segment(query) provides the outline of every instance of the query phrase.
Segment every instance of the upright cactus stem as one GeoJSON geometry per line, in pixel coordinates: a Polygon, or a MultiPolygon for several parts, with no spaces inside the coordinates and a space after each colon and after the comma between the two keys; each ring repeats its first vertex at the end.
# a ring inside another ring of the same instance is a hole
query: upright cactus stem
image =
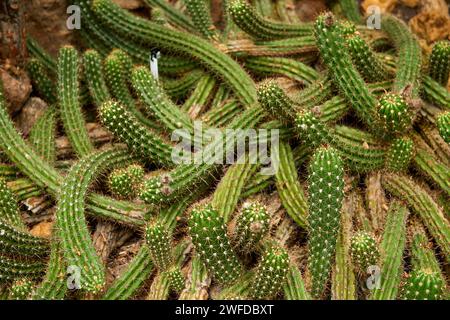
{"type": "Polygon", "coordinates": [[[433,272],[429,269],[424,270],[416,270],[411,273],[403,287],[402,298],[405,300],[441,300],[443,297],[445,288],[445,284],[438,274],[433,272]]]}
{"type": "Polygon", "coordinates": [[[125,169],[114,169],[109,175],[108,179],[108,183],[111,193],[116,196],[125,199],[134,197],[133,186],[133,182],[131,177],[125,169]]]}
{"type": "Polygon", "coordinates": [[[444,41],[439,41],[434,44],[431,54],[429,58],[429,76],[440,84],[445,87],[447,84],[450,74],[450,41],[446,40],[442,40],[444,41]]]}
{"type": "Polygon", "coordinates": [[[400,134],[404,131],[411,126],[412,120],[411,112],[407,103],[403,97],[398,94],[392,93],[388,93],[382,97],[379,101],[378,108],[378,112],[380,119],[383,124],[386,134],[400,134]]]}
{"type": "Polygon", "coordinates": [[[309,167],[309,215],[308,219],[309,225],[309,260],[308,262],[312,280],[312,295],[317,298],[322,297],[328,281],[334,256],[340,221],[340,214],[344,192],[344,173],[342,161],[336,151],[329,147],[321,147],[314,154],[309,167]]]}
{"type": "Polygon", "coordinates": [[[266,207],[256,202],[254,203],[245,203],[242,211],[237,220],[233,238],[234,245],[240,252],[249,253],[267,233],[269,228],[269,223],[270,219],[266,207]]]}
{"type": "Polygon", "coordinates": [[[202,0],[183,0],[186,6],[187,11],[191,18],[197,30],[206,38],[214,38],[214,36],[217,36],[214,25],[211,18],[210,8],[207,2],[202,0]]]}
{"type": "Polygon", "coordinates": [[[148,224],[146,228],[146,242],[149,247],[151,257],[156,266],[160,271],[164,271],[168,269],[172,263],[171,246],[171,240],[168,232],[163,225],[156,221],[153,221],[148,224]]]}
{"type": "Polygon", "coordinates": [[[362,231],[355,234],[351,239],[351,254],[353,263],[360,273],[364,274],[367,273],[367,268],[377,264],[379,259],[379,252],[378,247],[376,241],[372,235],[366,232],[362,231]]]}
{"type": "Polygon", "coordinates": [[[387,153],[386,165],[389,170],[394,171],[403,171],[407,169],[411,160],[413,156],[414,150],[413,141],[409,138],[398,138],[393,141],[387,153]]]}
{"type": "Polygon", "coordinates": [[[242,270],[240,263],[234,253],[230,242],[226,233],[226,226],[216,210],[207,204],[207,206],[193,209],[188,222],[189,229],[189,233],[191,237],[197,253],[205,264],[208,270],[217,281],[222,284],[229,283],[236,281],[240,275],[242,270]]]}
{"type": "Polygon", "coordinates": [[[274,298],[281,290],[286,280],[289,268],[290,260],[287,251],[280,247],[272,246],[263,255],[256,269],[254,283],[251,294],[254,299],[267,299],[274,298]]]}

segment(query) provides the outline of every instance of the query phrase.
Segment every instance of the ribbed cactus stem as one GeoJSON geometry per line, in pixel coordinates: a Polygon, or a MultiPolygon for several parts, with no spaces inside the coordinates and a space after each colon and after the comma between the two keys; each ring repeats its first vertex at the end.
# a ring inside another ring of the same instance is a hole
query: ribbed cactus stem
{"type": "Polygon", "coordinates": [[[241,266],[232,249],[231,244],[226,233],[226,227],[222,219],[219,215],[217,211],[210,206],[206,206],[202,208],[196,208],[192,210],[188,223],[189,229],[189,233],[191,237],[197,253],[205,264],[212,276],[220,283],[229,283],[237,280],[241,272],[241,266]]]}
{"type": "Polygon", "coordinates": [[[290,259],[287,252],[284,248],[274,246],[266,250],[261,259],[258,265],[255,272],[254,285],[252,289],[251,296],[255,299],[267,299],[274,298],[281,290],[286,280],[286,276],[289,269],[290,259]]]}
{"type": "Polygon", "coordinates": [[[352,260],[354,264],[358,271],[364,274],[367,272],[367,268],[374,265],[377,265],[379,258],[379,252],[378,247],[376,241],[372,235],[364,231],[362,231],[355,234],[351,239],[351,252],[352,260]]]}
{"type": "Polygon", "coordinates": [[[448,81],[450,72],[450,41],[446,40],[442,40],[435,43],[432,50],[431,54],[429,58],[429,73],[430,77],[445,87],[448,81]]]}
{"type": "Polygon", "coordinates": [[[234,246],[241,252],[247,253],[254,249],[259,242],[268,232],[270,219],[266,207],[258,202],[250,203],[244,203],[242,211],[237,219],[233,237],[234,246]]]}
{"type": "Polygon", "coordinates": [[[450,144],[450,112],[445,112],[438,116],[438,118],[436,122],[437,128],[438,126],[439,133],[443,139],[446,143],[450,144]]]}
{"type": "Polygon", "coordinates": [[[394,139],[387,153],[386,165],[389,170],[397,172],[398,171],[403,171],[407,169],[413,156],[414,151],[414,147],[413,142],[410,138],[407,137],[403,138],[394,139]]]}
{"type": "Polygon", "coordinates": [[[19,230],[26,230],[26,227],[22,219],[17,201],[15,196],[12,191],[8,186],[6,182],[3,178],[0,178],[0,221],[3,221],[4,223],[8,223],[19,230]]]}
{"type": "Polygon", "coordinates": [[[168,232],[162,224],[156,221],[148,223],[145,233],[146,237],[146,242],[150,250],[150,254],[155,265],[160,271],[164,271],[168,269],[172,263],[173,258],[171,252],[171,240],[168,232]]]}
{"type": "Polygon", "coordinates": [[[109,175],[108,180],[108,185],[110,190],[112,194],[118,197],[123,199],[132,198],[134,194],[133,191],[133,182],[131,177],[126,170],[122,168],[123,169],[116,169],[112,171],[109,175]]]}
{"type": "Polygon", "coordinates": [[[445,284],[438,274],[429,269],[424,270],[415,270],[410,274],[403,287],[403,293],[402,298],[405,300],[442,300],[445,288],[445,284]]]}
{"type": "Polygon", "coordinates": [[[206,38],[214,38],[214,36],[217,36],[214,25],[212,21],[209,5],[206,1],[200,0],[183,0],[186,6],[186,9],[193,23],[198,31],[206,38]]]}
{"type": "Polygon", "coordinates": [[[11,285],[11,286],[9,294],[9,299],[12,300],[25,300],[29,299],[32,293],[35,288],[35,283],[29,279],[27,278],[22,278],[15,280],[11,285]]]}
{"type": "Polygon", "coordinates": [[[343,199],[344,175],[342,160],[334,149],[329,147],[321,147],[314,154],[309,167],[309,214],[308,218],[309,226],[309,269],[312,279],[312,293],[314,297],[318,298],[323,295],[329,276],[334,255],[337,238],[339,230],[340,214],[343,199]]]}
{"type": "Polygon", "coordinates": [[[403,132],[411,126],[412,119],[411,112],[406,101],[401,95],[393,93],[389,93],[381,97],[379,101],[378,106],[378,113],[381,121],[387,134],[399,134],[403,132]]]}

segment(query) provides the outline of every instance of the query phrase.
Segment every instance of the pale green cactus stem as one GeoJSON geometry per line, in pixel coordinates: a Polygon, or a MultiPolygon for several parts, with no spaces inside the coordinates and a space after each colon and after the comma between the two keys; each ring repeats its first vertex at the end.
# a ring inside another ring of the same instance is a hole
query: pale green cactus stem
{"type": "Polygon", "coordinates": [[[322,147],[316,150],[310,163],[309,172],[309,214],[308,218],[309,230],[309,258],[308,262],[312,280],[312,295],[316,298],[322,297],[331,272],[331,265],[335,252],[336,243],[338,236],[340,220],[340,214],[344,193],[343,189],[344,185],[344,173],[342,161],[337,152],[333,148],[327,147],[322,147]]]}
{"type": "Polygon", "coordinates": [[[198,82],[196,87],[189,96],[186,100],[181,108],[183,110],[189,114],[190,118],[195,119],[199,117],[199,115],[203,113],[209,102],[211,98],[214,91],[213,91],[216,85],[216,80],[214,76],[206,74],[198,82]]]}
{"type": "Polygon", "coordinates": [[[206,300],[209,295],[208,291],[211,280],[206,268],[200,257],[196,255],[191,259],[190,271],[186,285],[186,287],[181,293],[178,300],[206,300]]]}
{"type": "Polygon", "coordinates": [[[196,27],[194,23],[185,15],[179,10],[169,3],[163,0],[144,0],[144,3],[148,6],[152,8],[156,7],[162,10],[170,23],[177,27],[185,30],[189,32],[196,32],[196,27]]]}
{"type": "Polygon", "coordinates": [[[428,76],[424,76],[422,85],[423,89],[423,94],[425,99],[445,109],[449,109],[450,103],[450,94],[447,89],[428,76]]]}
{"type": "Polygon", "coordinates": [[[55,140],[56,136],[56,123],[57,121],[54,107],[49,107],[39,118],[35,123],[31,129],[29,137],[29,140],[35,150],[47,163],[52,164],[56,161],[56,144],[55,140]]]}
{"type": "Polygon", "coordinates": [[[380,258],[381,268],[380,273],[374,275],[375,279],[380,281],[378,288],[375,282],[369,298],[372,300],[394,300],[398,298],[399,288],[403,271],[403,254],[405,249],[406,239],[406,222],[409,212],[407,208],[403,206],[398,202],[393,202],[390,206],[382,240],[380,246],[380,258]]]}
{"type": "Polygon", "coordinates": [[[208,205],[208,206],[192,209],[188,223],[189,229],[189,233],[191,237],[197,253],[205,264],[208,270],[219,283],[230,283],[236,281],[241,274],[242,268],[239,261],[233,252],[231,244],[226,233],[226,228],[222,218],[215,209],[208,205]]]}
{"type": "Polygon", "coordinates": [[[95,105],[99,107],[105,102],[111,99],[110,94],[105,82],[102,70],[102,60],[100,55],[97,51],[93,50],[88,50],[84,53],[83,57],[84,75],[87,82],[90,94],[93,99],[95,105]]]}
{"type": "Polygon", "coordinates": [[[413,160],[416,168],[422,173],[434,184],[438,186],[448,195],[450,195],[450,168],[436,159],[436,157],[421,148],[417,153],[413,160]]]}

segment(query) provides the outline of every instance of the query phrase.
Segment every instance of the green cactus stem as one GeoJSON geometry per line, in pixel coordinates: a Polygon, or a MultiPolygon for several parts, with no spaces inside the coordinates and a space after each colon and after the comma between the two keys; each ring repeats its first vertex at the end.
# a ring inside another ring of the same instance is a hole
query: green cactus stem
{"type": "Polygon", "coordinates": [[[373,276],[375,277],[379,276],[380,285],[378,289],[375,283],[375,286],[371,291],[370,300],[395,300],[397,297],[403,271],[403,254],[406,242],[406,220],[409,213],[408,209],[397,202],[393,202],[389,209],[386,223],[380,247],[381,259],[380,257],[381,269],[380,274],[373,276]]]}
{"type": "Polygon", "coordinates": [[[186,284],[186,288],[181,293],[178,300],[206,300],[209,295],[208,290],[211,280],[209,276],[206,268],[200,257],[196,255],[191,260],[190,268],[190,272],[186,284]]]}
{"type": "Polygon", "coordinates": [[[189,114],[192,119],[196,119],[202,113],[203,113],[208,104],[211,97],[216,84],[216,79],[212,75],[206,74],[199,81],[196,87],[192,92],[181,108],[183,110],[189,114]]]}
{"type": "Polygon", "coordinates": [[[197,29],[195,24],[185,15],[180,11],[170,4],[163,0],[144,0],[143,2],[148,6],[152,8],[157,8],[161,9],[164,13],[165,17],[167,18],[170,23],[177,27],[185,30],[189,32],[196,32],[197,29]]]}
{"type": "Polygon", "coordinates": [[[115,169],[109,174],[108,179],[108,186],[112,194],[119,198],[126,199],[133,198],[134,194],[133,189],[134,184],[131,177],[125,169],[115,169]]]}
{"type": "Polygon", "coordinates": [[[233,118],[237,117],[242,111],[242,109],[238,102],[234,100],[227,100],[219,107],[213,108],[206,112],[202,118],[208,126],[218,128],[223,127],[229,124],[233,118]]]}
{"type": "Polygon", "coordinates": [[[399,198],[405,201],[412,211],[420,217],[430,233],[439,245],[445,256],[447,261],[450,259],[450,226],[439,206],[425,190],[412,179],[403,175],[391,173],[383,176],[382,183],[383,187],[390,193],[399,198]]]}
{"type": "Polygon", "coordinates": [[[25,300],[29,299],[34,289],[35,283],[29,279],[27,278],[19,278],[12,283],[11,286],[9,294],[9,300],[25,300]]]}
{"type": "Polygon", "coordinates": [[[442,300],[445,287],[445,282],[440,278],[438,274],[434,273],[428,269],[423,270],[416,270],[411,273],[405,283],[403,289],[403,300],[442,300]]]}
{"type": "Polygon", "coordinates": [[[36,237],[28,233],[29,232],[22,231],[7,223],[0,220],[0,239],[1,249],[0,249],[2,253],[15,254],[32,257],[39,256],[45,256],[48,251],[49,247],[48,241],[44,239],[36,237]]]}
{"type": "Polygon", "coordinates": [[[6,182],[3,178],[0,178],[0,223],[7,223],[14,227],[18,230],[26,230],[26,226],[23,221],[20,212],[18,204],[15,196],[12,190],[8,186],[6,182]]]}
{"type": "Polygon", "coordinates": [[[83,56],[84,76],[87,81],[88,86],[90,94],[93,99],[95,105],[99,107],[105,102],[111,99],[108,89],[105,82],[102,70],[102,62],[100,54],[94,50],[87,50],[83,56]]]}
{"type": "Polygon", "coordinates": [[[288,300],[312,300],[310,293],[306,289],[302,276],[299,270],[295,265],[291,265],[288,272],[286,276],[286,282],[283,287],[284,291],[284,297],[288,300]]]}
{"type": "Polygon", "coordinates": [[[333,148],[327,147],[320,147],[314,154],[311,160],[309,170],[309,214],[308,218],[309,230],[309,270],[311,274],[312,282],[312,295],[317,298],[322,296],[328,280],[331,269],[331,265],[334,255],[339,229],[340,217],[340,213],[342,205],[344,184],[343,177],[344,174],[342,161],[337,152],[333,148]]]}
{"type": "Polygon", "coordinates": [[[52,164],[56,161],[56,146],[55,142],[56,132],[56,116],[54,107],[49,107],[39,118],[35,123],[30,131],[29,140],[32,145],[34,149],[47,163],[52,164]]]}
{"type": "Polygon", "coordinates": [[[378,108],[378,113],[381,121],[387,134],[400,134],[410,127],[412,122],[411,112],[410,111],[407,103],[403,97],[397,94],[393,93],[389,93],[381,97],[379,101],[378,108]]]}
{"type": "Polygon", "coordinates": [[[450,70],[450,41],[446,40],[442,40],[435,43],[432,50],[431,54],[429,58],[429,73],[430,77],[443,86],[446,86],[449,78],[450,70]]]}
{"type": "Polygon", "coordinates": [[[220,283],[230,283],[237,280],[242,270],[240,263],[234,253],[230,242],[226,233],[226,228],[223,219],[215,209],[209,205],[202,208],[196,208],[192,210],[188,223],[190,236],[198,254],[214,278],[220,283]]]}
{"type": "Polygon", "coordinates": [[[0,255],[0,282],[10,281],[19,278],[26,277],[29,279],[38,279],[44,272],[45,268],[45,264],[41,262],[33,262],[14,260],[8,257],[0,255]]]}
{"type": "Polygon", "coordinates": [[[424,150],[419,150],[414,158],[414,163],[417,169],[426,176],[435,184],[441,188],[445,192],[450,196],[450,168],[437,160],[433,155],[429,153],[424,150]]]}
{"type": "Polygon", "coordinates": [[[359,272],[363,274],[367,273],[367,268],[374,265],[377,265],[380,255],[376,241],[372,234],[364,231],[361,231],[352,236],[351,241],[351,252],[352,260],[355,266],[359,272]]]}
{"type": "Polygon", "coordinates": [[[405,138],[399,138],[394,140],[391,145],[387,153],[386,165],[389,170],[396,172],[401,171],[405,171],[408,167],[413,157],[414,149],[413,141],[407,137],[405,138]]]}
{"type": "Polygon", "coordinates": [[[209,5],[206,1],[198,0],[183,0],[186,6],[186,10],[197,30],[205,38],[209,38],[213,39],[218,37],[216,32],[215,27],[212,21],[209,5]]]}
{"type": "Polygon", "coordinates": [[[164,90],[171,98],[176,100],[184,97],[192,90],[199,80],[205,73],[201,70],[194,70],[187,73],[180,77],[176,78],[165,78],[161,79],[161,84],[164,90]]]}
{"type": "Polygon", "coordinates": [[[171,290],[178,294],[182,292],[185,288],[186,284],[185,283],[185,278],[180,269],[179,266],[172,266],[167,272],[169,282],[169,286],[171,290]]]}
{"type": "Polygon", "coordinates": [[[288,24],[279,22],[271,21],[265,19],[255,11],[253,7],[243,0],[232,0],[227,9],[234,22],[245,32],[256,39],[267,40],[290,38],[308,35],[312,34],[312,26],[309,24],[288,24]]]}
{"type": "Polygon", "coordinates": [[[153,221],[148,224],[145,231],[146,238],[146,242],[150,250],[150,254],[155,265],[160,271],[165,271],[169,268],[173,261],[170,247],[171,241],[170,237],[168,232],[162,224],[157,221],[153,221]]]}
{"type": "Polygon", "coordinates": [[[82,113],[79,98],[79,84],[78,80],[79,74],[79,64],[77,51],[73,47],[67,46],[60,49],[58,60],[58,98],[60,109],[60,115],[67,135],[71,144],[75,151],[79,156],[83,156],[92,152],[94,148],[89,139],[82,113]]]}
{"type": "Polygon", "coordinates": [[[357,1],[351,0],[339,0],[339,3],[343,13],[347,19],[348,19],[354,23],[359,24],[362,22],[362,16],[359,9],[359,5],[357,1]]]}
{"type": "Polygon", "coordinates": [[[55,94],[56,90],[55,85],[48,75],[42,63],[38,59],[32,58],[27,63],[27,69],[30,75],[32,82],[33,86],[37,91],[39,95],[42,99],[50,104],[53,104],[57,102],[57,98],[55,94]]]}
{"type": "Polygon", "coordinates": [[[239,252],[248,253],[255,249],[262,238],[268,233],[270,218],[265,206],[257,202],[250,203],[250,202],[243,203],[243,208],[237,219],[235,228],[233,234],[233,245],[239,252]]]}
{"type": "Polygon", "coordinates": [[[447,112],[440,114],[436,122],[437,128],[438,126],[439,133],[443,139],[446,143],[450,144],[450,112],[447,112]]]}
{"type": "Polygon", "coordinates": [[[428,76],[424,76],[422,85],[423,89],[423,94],[425,99],[445,109],[449,109],[450,103],[450,94],[447,89],[438,83],[428,76]]]}

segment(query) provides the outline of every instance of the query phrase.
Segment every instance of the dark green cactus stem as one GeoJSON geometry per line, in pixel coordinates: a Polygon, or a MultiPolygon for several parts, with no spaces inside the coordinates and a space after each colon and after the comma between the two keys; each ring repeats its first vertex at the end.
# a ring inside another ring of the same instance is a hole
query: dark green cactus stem
{"type": "Polygon", "coordinates": [[[134,194],[133,189],[134,184],[131,177],[126,170],[122,168],[123,169],[116,169],[112,171],[109,175],[108,180],[108,186],[112,194],[119,198],[126,199],[133,198],[134,194]]]}
{"type": "Polygon", "coordinates": [[[284,291],[284,295],[285,299],[290,300],[310,300],[312,299],[309,292],[307,291],[301,274],[297,266],[291,265],[288,272],[286,276],[286,282],[283,287],[284,291]]]}
{"type": "Polygon", "coordinates": [[[95,105],[99,107],[105,102],[111,99],[108,89],[105,82],[102,70],[102,62],[101,57],[97,51],[93,50],[87,50],[83,56],[84,76],[87,81],[90,94],[93,99],[95,105]]]}
{"type": "Polygon", "coordinates": [[[170,243],[171,245],[171,240],[168,232],[162,224],[157,221],[153,221],[148,224],[145,232],[147,245],[149,246],[150,254],[155,265],[160,271],[165,271],[169,268],[172,263],[173,258],[172,257],[170,243]]]}
{"type": "Polygon", "coordinates": [[[9,300],[25,300],[29,299],[34,289],[35,283],[29,279],[27,278],[19,278],[12,283],[11,286],[9,293],[9,300]]]}
{"type": "Polygon", "coordinates": [[[192,21],[185,15],[171,4],[163,0],[144,0],[145,4],[152,8],[159,8],[163,11],[165,16],[171,24],[177,27],[185,30],[189,32],[196,32],[196,27],[192,21]]]}
{"type": "Polygon", "coordinates": [[[312,34],[312,26],[309,24],[289,24],[266,20],[254,10],[254,8],[243,0],[232,0],[227,9],[234,22],[245,32],[256,39],[266,40],[289,38],[304,36],[312,34]]]}
{"type": "Polygon", "coordinates": [[[428,230],[442,250],[447,261],[450,261],[450,224],[446,219],[441,209],[427,192],[423,188],[410,178],[403,175],[395,174],[388,174],[383,176],[382,183],[383,187],[390,193],[406,202],[413,212],[417,214],[422,220],[428,230]]]}
{"type": "Polygon", "coordinates": [[[143,167],[139,164],[132,164],[127,167],[126,166],[126,171],[131,178],[133,185],[137,185],[141,183],[142,183],[144,176],[145,172],[143,167]]]}
{"type": "Polygon", "coordinates": [[[386,160],[386,167],[390,170],[395,172],[402,171],[406,170],[408,167],[412,158],[413,158],[414,148],[413,142],[410,138],[407,137],[403,138],[399,138],[394,140],[391,145],[386,155],[387,159],[386,160]]]}
{"type": "Polygon", "coordinates": [[[148,246],[142,245],[136,255],[116,281],[108,289],[104,296],[101,298],[104,300],[126,300],[133,296],[137,290],[141,287],[142,283],[148,278],[154,269],[154,265],[151,259],[150,252],[148,246]]]}
{"type": "Polygon", "coordinates": [[[306,228],[308,224],[307,218],[308,212],[308,207],[305,195],[299,180],[292,150],[288,143],[280,142],[278,154],[273,155],[272,161],[278,161],[278,169],[276,173],[276,184],[279,196],[284,207],[291,218],[302,228],[306,228]],[[279,159],[275,158],[279,155],[279,159]]]}
{"type": "Polygon", "coordinates": [[[161,139],[158,134],[145,127],[129,112],[119,103],[114,101],[106,101],[101,107],[99,111],[100,119],[103,124],[117,137],[122,141],[127,144],[129,148],[144,159],[166,167],[172,166],[172,146],[161,139]]]}
{"type": "Polygon", "coordinates": [[[399,134],[403,132],[411,126],[412,121],[411,112],[407,103],[401,95],[393,93],[389,93],[381,97],[380,101],[379,99],[378,110],[379,117],[382,123],[387,134],[399,134]]]}
{"type": "Polygon", "coordinates": [[[0,255],[0,282],[10,281],[19,278],[26,277],[30,279],[38,279],[44,272],[45,268],[45,264],[41,262],[30,262],[24,261],[14,260],[8,257],[0,255]]]}
{"type": "Polygon", "coordinates": [[[441,279],[437,273],[435,273],[429,269],[423,270],[415,270],[410,274],[403,287],[402,291],[402,298],[405,300],[442,300],[444,295],[445,286],[445,282],[441,279]]]}
{"type": "Polygon", "coordinates": [[[0,220],[0,236],[1,252],[16,255],[28,256],[32,257],[39,256],[45,256],[48,251],[49,247],[48,241],[42,238],[35,237],[27,232],[22,231],[7,223],[0,220]]]}
{"type": "Polygon", "coordinates": [[[274,246],[267,249],[263,255],[256,269],[253,287],[251,291],[251,296],[255,299],[268,299],[276,297],[282,289],[286,281],[286,277],[289,269],[290,259],[287,252],[284,248],[274,246]]]}
{"type": "Polygon", "coordinates": [[[427,100],[445,109],[449,109],[450,103],[450,94],[448,90],[428,76],[424,76],[422,85],[423,87],[423,94],[426,100],[427,100]]]}
{"type": "Polygon", "coordinates": [[[62,186],[58,201],[58,206],[56,214],[57,224],[59,228],[58,234],[61,238],[62,245],[65,260],[68,266],[76,266],[80,268],[81,276],[81,289],[87,292],[96,293],[100,291],[105,284],[105,270],[94,248],[84,215],[85,207],[85,199],[88,187],[94,178],[98,175],[108,166],[115,166],[127,164],[127,162],[134,160],[127,151],[122,149],[99,152],[87,156],[74,165],[70,170],[62,186]]]}
{"type": "Polygon", "coordinates": [[[439,133],[443,139],[446,143],[450,144],[450,112],[445,112],[438,116],[438,118],[436,122],[437,128],[438,126],[439,133]]]}
{"type": "Polygon", "coordinates": [[[181,293],[184,288],[185,290],[185,279],[179,267],[180,266],[172,266],[167,272],[169,283],[169,285],[170,289],[176,293],[181,293]]]}
{"type": "Polygon", "coordinates": [[[141,66],[136,68],[132,72],[132,81],[133,87],[139,96],[144,105],[145,111],[163,125],[169,133],[181,128],[188,130],[193,135],[193,125],[188,115],[182,111],[175,105],[161,88],[157,81],[146,67],[141,66]]]}
{"type": "Polygon", "coordinates": [[[206,41],[191,34],[188,35],[184,33],[166,28],[135,16],[119,7],[110,1],[106,0],[93,0],[93,9],[99,18],[118,32],[128,36],[131,34],[143,41],[147,41],[152,44],[168,50],[173,50],[193,58],[197,60],[226,81],[233,90],[237,97],[244,106],[249,107],[256,103],[256,91],[253,81],[236,62],[206,41]]]}
{"type": "Polygon", "coordinates": [[[403,270],[403,254],[406,242],[406,221],[409,213],[408,209],[397,202],[393,202],[389,209],[388,214],[380,247],[381,256],[380,260],[381,266],[381,270],[378,276],[380,281],[380,288],[376,287],[372,289],[370,297],[371,300],[394,300],[397,298],[403,270]]]}
{"type": "Polygon", "coordinates": [[[57,121],[54,107],[49,107],[39,118],[35,123],[30,131],[29,140],[37,154],[39,154],[47,163],[52,164],[56,161],[56,146],[55,142],[56,132],[56,123],[57,121]]]}
{"type": "Polygon", "coordinates": [[[218,37],[216,32],[215,27],[212,21],[209,5],[206,1],[200,0],[183,0],[184,4],[185,2],[187,12],[189,15],[198,32],[203,35],[204,38],[211,38],[213,39],[218,37]]]}
{"type": "Polygon", "coordinates": [[[450,72],[450,41],[446,40],[442,40],[435,43],[432,50],[431,54],[429,58],[429,76],[440,84],[445,87],[448,81],[450,72]]]}
{"type": "Polygon", "coordinates": [[[79,84],[78,80],[79,74],[79,69],[78,52],[72,47],[68,46],[60,49],[58,60],[58,98],[60,110],[60,116],[63,122],[65,132],[68,137],[71,144],[75,151],[79,156],[83,156],[92,152],[94,148],[90,141],[85,125],[79,100],[79,84]]]}
{"type": "Polygon", "coordinates": [[[37,41],[30,36],[28,36],[26,40],[26,42],[27,48],[31,55],[39,61],[45,69],[47,69],[51,74],[52,75],[56,75],[57,73],[57,64],[53,58],[39,45],[37,41]]]}
{"type": "Polygon", "coordinates": [[[0,178],[0,223],[7,223],[19,230],[27,230],[26,226],[22,219],[17,201],[15,196],[11,189],[8,186],[3,178],[0,178]]]}
{"type": "MultiPolygon", "coordinates": [[[[7,112],[3,95],[2,85],[0,81],[0,146],[10,160],[16,164],[18,168],[38,186],[48,191],[54,197],[56,197],[63,179],[56,170],[35,153],[25,142],[16,130],[7,112]]],[[[87,200],[87,207],[89,213],[109,219],[113,219],[131,226],[140,226],[144,224],[142,220],[138,218],[130,216],[128,213],[146,211],[145,206],[135,204],[127,202],[119,202],[97,194],[91,194],[87,200]]]]}
{"type": "Polygon", "coordinates": [[[414,163],[417,169],[431,180],[435,184],[441,188],[448,195],[450,195],[450,168],[439,161],[431,154],[424,150],[419,150],[414,158],[414,163]]]}
{"type": "Polygon", "coordinates": [[[346,18],[353,22],[353,23],[360,24],[362,21],[362,16],[359,9],[359,5],[358,1],[352,0],[339,0],[339,3],[342,10],[346,18]]]}
{"type": "Polygon", "coordinates": [[[361,231],[352,236],[351,241],[351,252],[352,260],[355,266],[360,273],[365,274],[367,273],[367,268],[374,265],[377,265],[380,255],[376,241],[372,234],[364,231],[361,231]]]}
{"type": "Polygon", "coordinates": [[[400,92],[405,88],[412,85],[412,97],[415,98],[419,92],[420,80],[420,74],[422,59],[421,49],[418,40],[409,29],[407,25],[401,20],[389,14],[385,14],[382,18],[381,23],[382,30],[391,38],[396,48],[398,53],[396,74],[393,87],[394,92],[400,92]]]}
{"type": "Polygon", "coordinates": [[[247,202],[243,204],[243,208],[237,219],[235,229],[233,233],[233,245],[240,252],[247,253],[254,249],[262,238],[268,233],[270,218],[265,206],[257,202],[251,203],[247,202]]]}
{"type": "Polygon", "coordinates": [[[218,212],[209,205],[207,206],[193,209],[190,215],[188,223],[190,236],[198,254],[214,278],[220,283],[230,283],[237,280],[242,270],[240,263],[232,250],[231,244],[226,233],[226,227],[218,212]]]}
{"type": "Polygon", "coordinates": [[[311,274],[312,282],[312,294],[315,298],[319,298],[323,295],[329,276],[331,269],[331,263],[334,256],[340,221],[340,213],[342,205],[344,181],[344,173],[342,161],[337,152],[333,148],[327,147],[321,147],[314,154],[311,160],[309,170],[309,214],[308,218],[309,230],[309,270],[311,274]]]}
{"type": "Polygon", "coordinates": [[[61,244],[56,235],[58,227],[54,226],[54,233],[53,238],[51,241],[51,251],[46,273],[44,278],[40,284],[37,287],[33,294],[33,299],[38,300],[59,300],[64,299],[67,288],[66,265],[65,263],[61,244]]]}
{"type": "Polygon", "coordinates": [[[377,116],[375,111],[376,101],[374,97],[369,91],[362,78],[354,68],[349,54],[345,46],[345,41],[339,30],[339,24],[335,21],[335,17],[329,12],[318,17],[315,24],[315,33],[317,45],[324,61],[332,74],[335,83],[346,99],[355,109],[359,117],[373,129],[377,121],[377,116]],[[337,55],[340,59],[336,59],[337,55]]]}
{"type": "Polygon", "coordinates": [[[57,98],[55,94],[56,90],[55,85],[48,75],[43,64],[38,60],[33,58],[28,61],[27,65],[27,69],[30,75],[32,82],[33,86],[37,91],[40,97],[48,103],[53,104],[57,102],[57,98]]]}
{"type": "Polygon", "coordinates": [[[346,43],[353,62],[358,70],[364,78],[369,82],[373,82],[385,80],[389,77],[389,72],[384,65],[378,58],[373,50],[369,46],[365,41],[365,40],[361,38],[359,34],[353,34],[346,39],[346,43]]]}
{"type": "Polygon", "coordinates": [[[280,57],[259,57],[250,57],[245,60],[245,68],[259,75],[268,76],[278,75],[286,77],[301,83],[309,84],[318,79],[318,73],[312,68],[299,61],[290,58],[280,57]]]}
{"type": "Polygon", "coordinates": [[[249,178],[257,169],[260,165],[253,164],[249,156],[245,155],[244,160],[238,159],[237,163],[230,166],[218,185],[214,193],[212,201],[212,205],[219,213],[224,219],[224,221],[229,221],[233,212],[234,212],[239,200],[241,192],[249,178]]]}

